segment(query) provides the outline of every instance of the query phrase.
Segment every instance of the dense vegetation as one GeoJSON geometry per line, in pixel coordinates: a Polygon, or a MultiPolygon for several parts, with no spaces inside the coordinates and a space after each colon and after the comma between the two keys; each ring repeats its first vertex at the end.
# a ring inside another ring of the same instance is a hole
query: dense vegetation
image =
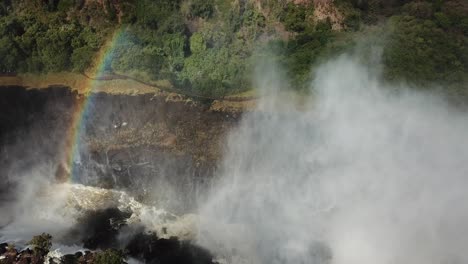
{"type": "Polygon", "coordinates": [[[468,63],[468,3],[464,0],[416,0],[363,0],[301,1],[297,4],[287,0],[273,1],[269,0],[243,1],[213,0],[97,0],[93,1],[75,0],[1,0],[0,5],[0,72],[30,72],[89,71],[94,66],[99,51],[111,47],[111,54],[105,62],[105,70],[130,75],[146,81],[168,80],[177,88],[192,93],[213,96],[219,96],[249,89],[253,60],[264,55],[274,59],[284,66],[295,88],[300,89],[306,86],[310,76],[310,69],[322,60],[358,46],[362,41],[362,36],[379,36],[377,43],[383,46],[384,77],[391,81],[405,79],[421,84],[429,83],[440,83],[458,86],[467,81],[468,63]],[[319,19],[315,13],[318,2],[327,3],[335,9],[339,19],[332,20],[330,15],[319,19]],[[114,42],[109,43],[115,32],[119,32],[114,42]]]}

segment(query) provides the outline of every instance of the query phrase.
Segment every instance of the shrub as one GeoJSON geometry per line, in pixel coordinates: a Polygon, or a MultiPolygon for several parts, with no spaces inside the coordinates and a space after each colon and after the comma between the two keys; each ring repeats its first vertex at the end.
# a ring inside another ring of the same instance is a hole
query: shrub
{"type": "Polygon", "coordinates": [[[206,43],[201,33],[196,33],[192,35],[190,39],[190,51],[193,53],[199,53],[204,51],[205,49],[206,51],[206,43]]]}
{"type": "Polygon", "coordinates": [[[96,253],[94,257],[94,264],[124,264],[124,256],[122,252],[117,250],[111,249],[109,249],[104,251],[96,253]]]}
{"type": "Polygon", "coordinates": [[[416,2],[411,2],[403,6],[403,12],[404,12],[409,15],[412,16],[423,19],[430,19],[433,13],[433,8],[431,3],[422,1],[418,1],[416,2]]]}
{"type": "Polygon", "coordinates": [[[441,12],[436,12],[434,15],[435,20],[438,26],[439,26],[445,29],[450,27],[451,23],[450,19],[449,18],[445,13],[441,12]]]}
{"type": "Polygon", "coordinates": [[[355,12],[351,14],[350,14],[344,19],[344,23],[347,29],[354,31],[356,31],[360,29],[361,22],[361,18],[359,13],[355,12]]]}
{"type": "Polygon", "coordinates": [[[213,15],[214,11],[214,1],[212,0],[192,0],[191,4],[190,5],[190,15],[193,19],[193,17],[209,18],[213,15]]]}
{"type": "Polygon", "coordinates": [[[61,0],[58,2],[57,9],[59,12],[63,12],[67,11],[73,7],[75,3],[74,4],[74,0],[61,0]]]}
{"type": "Polygon", "coordinates": [[[42,233],[41,235],[35,236],[32,239],[29,243],[33,248],[36,252],[37,251],[45,253],[49,252],[50,249],[52,245],[52,237],[51,235],[46,233],[42,233]]]}
{"type": "Polygon", "coordinates": [[[409,16],[403,16],[399,17],[394,17],[389,25],[391,34],[388,42],[384,50],[384,61],[386,68],[386,73],[388,78],[393,79],[401,78],[418,82],[459,82],[466,78],[466,73],[468,69],[468,60],[466,54],[468,51],[466,47],[466,39],[460,38],[456,35],[452,33],[446,32],[440,28],[432,21],[419,19],[409,16]]]}
{"type": "Polygon", "coordinates": [[[288,3],[284,11],[284,14],[281,19],[287,29],[291,31],[298,32],[304,31],[308,25],[308,21],[305,20],[312,11],[312,6],[300,4],[288,3]]]}

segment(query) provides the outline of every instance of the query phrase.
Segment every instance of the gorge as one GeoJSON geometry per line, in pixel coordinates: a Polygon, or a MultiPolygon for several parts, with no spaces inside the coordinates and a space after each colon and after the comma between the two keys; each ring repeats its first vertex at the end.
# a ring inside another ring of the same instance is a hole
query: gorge
{"type": "Polygon", "coordinates": [[[342,56],[321,66],[312,86],[317,87],[312,96],[300,97],[283,90],[286,80],[278,67],[269,62],[260,64],[256,71],[259,94],[255,108],[242,112],[215,110],[209,103],[190,100],[174,101],[160,95],[127,95],[93,94],[92,115],[87,116],[79,150],[73,162],[78,176],[69,181],[62,175],[71,172],[61,160],[67,110],[80,96],[62,86],[42,90],[2,87],[4,103],[9,105],[2,131],[3,144],[2,201],[2,239],[22,244],[36,234],[46,232],[53,235],[54,254],[72,249],[121,249],[127,260],[166,263],[390,263],[410,260],[415,263],[465,262],[463,249],[468,213],[462,202],[465,198],[467,149],[465,135],[468,124],[464,108],[453,105],[439,94],[389,86],[380,80],[377,72],[362,65],[353,56],[342,56]]]}
{"type": "Polygon", "coordinates": [[[468,180],[468,0],[20,0],[0,0],[0,264],[136,264],[143,263],[166,264],[396,264],[468,264],[468,209],[466,205],[468,180]]]}

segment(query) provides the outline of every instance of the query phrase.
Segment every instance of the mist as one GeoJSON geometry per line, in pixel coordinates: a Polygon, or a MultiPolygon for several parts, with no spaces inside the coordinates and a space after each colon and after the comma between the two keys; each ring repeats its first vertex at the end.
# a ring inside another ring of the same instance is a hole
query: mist
{"type": "MultiPolygon", "coordinates": [[[[171,111],[170,106],[152,99],[152,95],[138,96],[120,96],[101,94],[93,95],[93,102],[85,121],[80,141],[79,152],[74,161],[76,174],[73,180],[68,181],[67,169],[69,165],[64,163],[67,149],[64,144],[71,121],[71,112],[76,104],[75,95],[66,87],[29,91],[16,88],[6,88],[4,102],[11,98],[14,103],[5,106],[6,116],[11,116],[11,120],[4,120],[0,133],[1,149],[0,163],[3,169],[0,173],[0,242],[14,243],[20,247],[25,246],[32,237],[45,232],[51,234],[56,247],[64,248],[64,244],[83,248],[83,236],[93,235],[93,224],[86,225],[81,222],[110,207],[132,215],[125,220],[126,228],[139,231],[158,232],[158,238],[168,238],[174,235],[181,239],[189,239],[192,235],[194,218],[184,206],[189,207],[185,202],[191,194],[178,189],[190,190],[190,163],[186,157],[179,158],[166,149],[156,148],[157,152],[149,148],[127,148],[99,151],[89,149],[89,140],[101,137],[115,137],[124,133],[124,128],[116,128],[115,124],[128,123],[125,128],[135,130],[146,124],[151,124],[163,130],[163,113],[178,114],[175,109],[171,111]]],[[[115,238],[123,246],[129,243],[130,235],[115,238]]]]}
{"type": "Polygon", "coordinates": [[[200,210],[199,243],[211,250],[227,263],[329,263],[333,264],[448,263],[468,263],[468,256],[465,251],[468,240],[467,174],[468,170],[468,119],[466,113],[453,107],[440,95],[421,89],[385,84],[376,72],[359,63],[355,57],[344,55],[319,67],[312,82],[310,99],[300,103],[281,89],[288,83],[278,66],[263,62],[256,73],[256,84],[262,95],[256,110],[245,114],[239,126],[230,134],[216,185],[203,201],[200,210]]]}
{"type": "MultiPolygon", "coordinates": [[[[139,149],[125,164],[126,156],[119,152],[114,153],[115,158],[100,164],[91,163],[88,170],[82,169],[81,182],[57,184],[54,179],[60,159],[60,133],[54,134],[55,144],[47,137],[50,127],[38,125],[18,146],[8,146],[4,152],[23,161],[7,170],[7,181],[13,182],[10,196],[0,204],[1,240],[25,243],[33,236],[45,232],[52,234],[54,242],[80,248],[83,242],[81,237],[70,237],[70,231],[81,224],[77,221],[89,212],[115,208],[132,215],[125,222],[129,229],[117,235],[118,245],[125,245],[136,230],[155,232],[163,238],[175,236],[182,240],[194,241],[214,254],[220,263],[313,263],[320,264],[467,263],[468,257],[464,251],[468,241],[467,175],[468,171],[468,115],[432,90],[385,83],[381,80],[378,67],[370,68],[360,63],[358,57],[343,55],[318,67],[310,84],[310,96],[302,96],[285,90],[289,83],[283,69],[267,60],[256,68],[254,84],[260,96],[255,109],[244,113],[239,123],[229,131],[222,159],[213,181],[205,184],[212,187],[197,187],[192,164],[184,158],[166,157],[167,153],[139,149]],[[180,204],[197,199],[198,204],[193,211],[173,212],[171,204],[180,204]],[[113,190],[85,184],[106,179],[115,179],[113,190]],[[137,199],[137,195],[147,192],[146,199],[137,199]],[[133,172],[129,175],[122,173],[121,167],[133,172]],[[52,154],[42,156],[45,147],[52,154]],[[21,146],[32,146],[33,151],[21,146]]],[[[194,130],[194,124],[213,124],[215,116],[208,120],[182,117],[191,112],[174,106],[168,114],[152,120],[168,106],[159,101],[153,107],[149,96],[128,102],[111,100],[109,105],[96,103],[96,121],[90,122],[90,131],[107,136],[118,132],[109,116],[115,112],[131,114],[118,122],[129,121],[128,126],[156,123],[178,114],[179,122],[188,130],[194,130]]],[[[52,130],[59,131],[69,122],[62,120],[52,130]]],[[[83,157],[90,157],[90,153],[82,153],[83,157]]]]}

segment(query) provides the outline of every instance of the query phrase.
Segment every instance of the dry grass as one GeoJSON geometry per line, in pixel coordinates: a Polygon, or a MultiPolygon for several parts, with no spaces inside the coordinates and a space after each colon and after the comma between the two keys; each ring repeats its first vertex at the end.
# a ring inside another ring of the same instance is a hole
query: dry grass
{"type": "MultiPolygon", "coordinates": [[[[166,97],[166,101],[178,101],[188,103],[192,101],[190,97],[173,92],[168,92],[172,85],[166,80],[161,80],[150,83],[153,85],[148,85],[129,79],[101,80],[93,80],[81,74],[65,72],[59,73],[37,74],[20,74],[16,76],[0,76],[0,86],[20,86],[32,89],[44,89],[53,86],[65,86],[81,94],[87,94],[91,92],[102,92],[110,94],[120,94],[133,95],[152,94],[166,97]]],[[[210,109],[214,111],[231,112],[241,112],[245,110],[251,110],[255,105],[257,95],[253,89],[242,93],[226,96],[226,100],[215,100],[210,109]]]]}
{"type": "MultiPolygon", "coordinates": [[[[20,74],[14,77],[0,77],[0,86],[9,86],[14,85],[37,89],[47,88],[51,86],[67,86],[81,94],[92,92],[103,92],[111,94],[127,94],[131,95],[146,94],[159,93],[160,89],[127,79],[107,80],[92,80],[81,74],[65,72],[59,73],[37,74],[20,74]]],[[[160,81],[159,84],[164,85],[164,81],[160,81]]]]}

